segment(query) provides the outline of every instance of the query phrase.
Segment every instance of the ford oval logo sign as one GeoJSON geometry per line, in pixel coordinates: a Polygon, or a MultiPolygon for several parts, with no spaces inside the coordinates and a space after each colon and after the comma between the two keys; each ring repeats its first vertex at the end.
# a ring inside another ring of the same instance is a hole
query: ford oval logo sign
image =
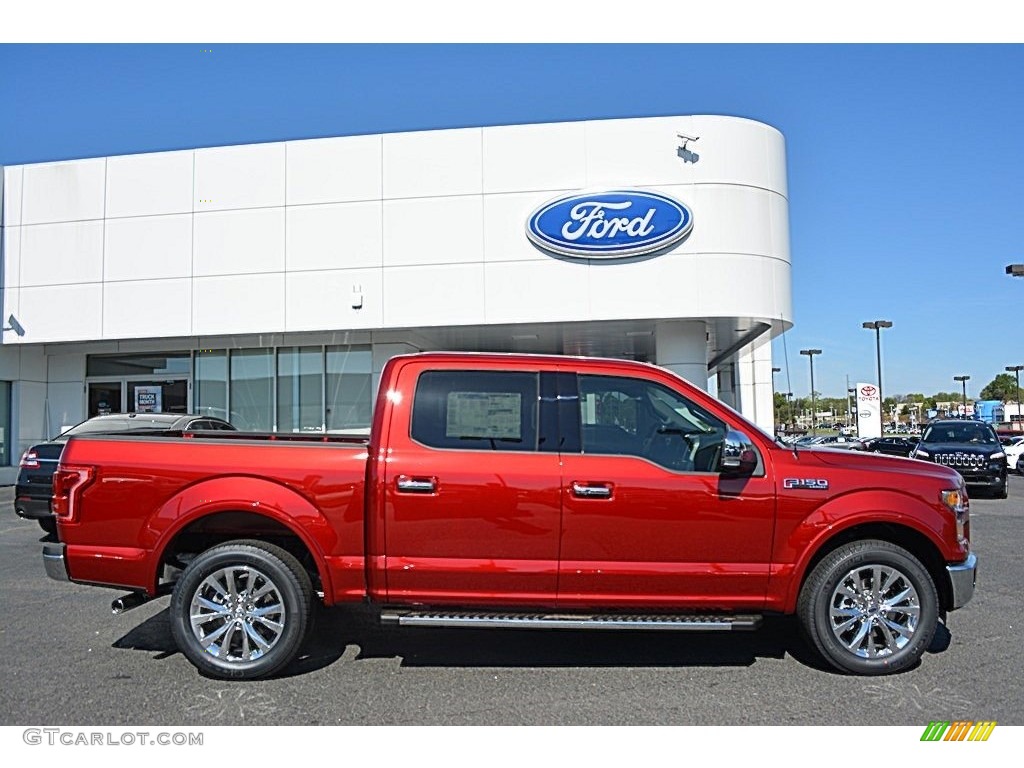
{"type": "Polygon", "coordinates": [[[549,201],[536,210],[528,219],[527,236],[538,247],[562,256],[591,259],[613,259],[647,254],[665,249],[677,243],[687,236],[692,228],[693,218],[691,211],[681,203],[665,195],[647,191],[631,190],[616,190],[593,193],[578,193],[549,201]]]}

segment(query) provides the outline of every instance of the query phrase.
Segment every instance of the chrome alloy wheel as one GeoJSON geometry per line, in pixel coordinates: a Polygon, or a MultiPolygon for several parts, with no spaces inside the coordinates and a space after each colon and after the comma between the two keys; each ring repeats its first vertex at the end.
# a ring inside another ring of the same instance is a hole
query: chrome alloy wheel
{"type": "Polygon", "coordinates": [[[851,653],[866,660],[892,656],[909,644],[918,628],[921,609],[919,596],[916,589],[905,574],[891,566],[872,564],[850,570],[838,583],[831,596],[829,612],[831,630],[837,641],[851,653]]]}
{"type": "Polygon", "coordinates": [[[278,642],[284,630],[287,617],[281,593],[277,585],[264,573],[248,565],[238,565],[224,568],[206,577],[193,594],[189,611],[192,633],[205,651],[223,661],[232,662],[249,662],[260,658],[278,642]]]}

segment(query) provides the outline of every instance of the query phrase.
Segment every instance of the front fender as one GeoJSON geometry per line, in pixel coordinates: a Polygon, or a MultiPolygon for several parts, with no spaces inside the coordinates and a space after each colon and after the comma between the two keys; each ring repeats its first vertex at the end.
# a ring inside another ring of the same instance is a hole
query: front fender
{"type": "Polygon", "coordinates": [[[168,546],[183,529],[202,518],[221,512],[244,512],[266,517],[284,526],[301,540],[311,554],[327,596],[333,595],[330,573],[324,555],[335,551],[338,543],[336,532],[323,515],[309,500],[294,490],[278,482],[252,476],[225,476],[199,482],[181,490],[162,505],[146,520],[141,533],[145,548],[154,554],[152,565],[152,594],[156,591],[159,565],[168,546]]]}
{"type": "Polygon", "coordinates": [[[795,611],[800,589],[810,564],[818,553],[835,537],[857,526],[884,524],[906,528],[924,537],[946,561],[963,559],[964,553],[958,549],[954,550],[950,543],[957,541],[955,517],[937,501],[933,507],[916,495],[898,490],[872,489],[847,493],[826,502],[802,519],[788,519],[783,511],[787,505],[781,503],[773,560],[774,564],[770,594],[782,598],[780,609],[787,613],[795,611]]]}

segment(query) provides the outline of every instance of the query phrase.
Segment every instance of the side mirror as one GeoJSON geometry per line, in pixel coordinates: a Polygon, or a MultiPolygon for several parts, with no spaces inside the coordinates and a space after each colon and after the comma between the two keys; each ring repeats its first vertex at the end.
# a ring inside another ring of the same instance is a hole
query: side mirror
{"type": "Polygon", "coordinates": [[[719,470],[722,475],[731,477],[746,476],[752,475],[758,466],[758,456],[751,441],[744,433],[737,431],[728,431],[725,436],[719,470]]]}

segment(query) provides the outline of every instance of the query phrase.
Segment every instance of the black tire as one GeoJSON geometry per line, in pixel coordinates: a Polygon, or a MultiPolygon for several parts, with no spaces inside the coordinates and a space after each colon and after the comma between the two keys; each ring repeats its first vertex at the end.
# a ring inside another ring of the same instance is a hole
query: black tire
{"type": "Polygon", "coordinates": [[[172,634],[179,649],[203,674],[224,679],[255,679],[270,676],[295,659],[311,625],[312,589],[309,575],[291,554],[278,546],[255,540],[238,540],[216,546],[198,555],[183,572],[174,589],[169,610],[172,634]],[[210,618],[193,627],[193,611],[210,618]]]}
{"type": "Polygon", "coordinates": [[[825,661],[840,671],[861,675],[882,675],[898,672],[915,665],[930,645],[936,629],[939,603],[936,587],[926,568],[911,553],[889,542],[878,540],[862,540],[843,545],[827,556],[814,568],[801,589],[797,611],[803,630],[825,661]],[[885,602],[905,593],[909,596],[891,603],[885,602]],[[874,582],[877,575],[882,590],[876,592],[874,582]]]}
{"type": "Polygon", "coordinates": [[[994,494],[994,497],[1000,499],[1008,499],[1008,476],[1004,477],[1001,485],[994,494]]]}
{"type": "Polygon", "coordinates": [[[56,518],[50,514],[49,516],[38,518],[37,521],[41,529],[47,534],[55,536],[57,533],[57,525],[56,518]]]}

